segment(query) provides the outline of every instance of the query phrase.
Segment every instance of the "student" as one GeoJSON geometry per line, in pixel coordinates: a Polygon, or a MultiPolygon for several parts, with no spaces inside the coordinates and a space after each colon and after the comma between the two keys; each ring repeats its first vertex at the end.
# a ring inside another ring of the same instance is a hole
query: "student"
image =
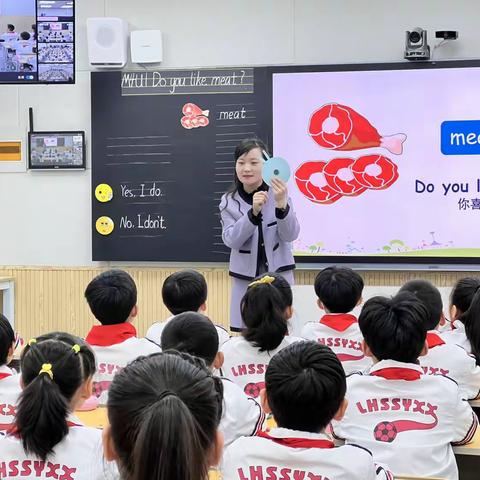
{"type": "Polygon", "coordinates": [[[475,357],[471,356],[461,347],[457,345],[446,343],[442,338],[437,330],[441,324],[445,322],[441,295],[437,288],[429,282],[424,280],[413,280],[408,282],[401,288],[400,292],[411,292],[424,303],[428,310],[428,317],[425,325],[428,331],[427,335],[428,353],[419,359],[425,374],[439,374],[448,376],[457,382],[464,399],[473,399],[480,394],[480,368],[476,364],[475,357]]]}
{"type": "Polygon", "coordinates": [[[222,411],[222,383],[205,366],[203,361],[184,354],[164,352],[137,359],[124,368],[113,380],[108,401],[108,412],[109,426],[105,428],[103,437],[105,457],[109,460],[116,460],[123,480],[208,480],[208,467],[217,465],[221,455],[223,442],[220,434],[217,430],[222,411]]]}
{"type": "MultiPolygon", "coordinates": [[[[161,340],[162,330],[168,322],[174,316],[184,312],[190,311],[202,313],[206,311],[206,304],[208,291],[206,279],[202,274],[194,270],[184,270],[175,272],[167,277],[162,286],[162,298],[165,305],[172,315],[164,322],[156,322],[147,331],[146,338],[160,346],[161,340]]],[[[220,345],[226,342],[230,337],[226,329],[220,326],[215,325],[219,338],[220,345]]]]}
{"type": "Polygon", "coordinates": [[[15,31],[15,26],[12,24],[8,24],[7,27],[7,31],[3,34],[0,37],[2,39],[6,42],[14,42],[18,40],[18,35],[15,31]]]}
{"type": "Polygon", "coordinates": [[[362,337],[356,317],[350,313],[355,307],[361,304],[364,284],[362,277],[350,268],[333,266],[326,268],[317,274],[314,284],[315,292],[318,298],[317,303],[320,309],[324,310],[326,314],[321,317],[320,321],[310,322],[305,325],[301,332],[301,337],[310,340],[316,341],[330,347],[341,361],[347,375],[355,371],[363,370],[371,365],[371,360],[363,354],[361,347],[362,337]]]}
{"type": "Polygon", "coordinates": [[[138,313],[137,300],[137,288],[132,278],[127,272],[120,270],[109,270],[95,277],[88,285],[85,291],[85,297],[94,316],[102,325],[93,326],[87,335],[86,340],[92,347],[98,361],[98,370],[94,377],[94,393],[100,404],[105,404],[108,396],[107,392],[114,375],[130,362],[139,356],[157,352],[161,349],[149,340],[137,337],[136,329],[132,323],[138,313]]]}
{"type": "Polygon", "coordinates": [[[16,51],[17,56],[22,55],[32,55],[33,53],[34,42],[31,39],[31,35],[25,31],[20,34],[20,39],[15,43],[14,47],[16,51]]]}
{"type": "Polygon", "coordinates": [[[277,178],[272,179],[270,188],[263,180],[262,173],[267,148],[260,139],[252,138],[241,141],[237,146],[234,153],[235,165],[234,183],[223,196],[219,205],[222,228],[222,238],[225,245],[231,249],[229,270],[232,277],[232,287],[230,320],[231,330],[241,331],[244,327],[241,317],[240,302],[249,284],[253,278],[268,271],[280,272],[291,285],[294,281],[293,270],[295,266],[291,243],[297,239],[300,228],[285,183],[277,178]]]}
{"type": "MultiPolygon", "coordinates": [[[[213,324],[207,317],[199,313],[191,312],[185,312],[174,317],[165,327],[162,333],[161,346],[163,351],[172,350],[188,353],[204,360],[210,369],[221,369],[223,362],[223,353],[218,351],[219,346],[217,333],[213,324]]],[[[259,404],[253,398],[248,398],[238,386],[229,380],[221,379],[223,384],[224,400],[223,415],[218,429],[223,433],[225,446],[240,437],[255,435],[262,427],[265,417],[259,404]]]]}
{"type": "Polygon", "coordinates": [[[309,341],[292,344],[275,355],[268,366],[265,379],[265,388],[261,393],[262,404],[265,411],[272,414],[278,426],[268,433],[260,432],[255,438],[239,438],[225,452],[222,465],[223,480],[248,480],[264,478],[285,478],[355,480],[392,479],[391,472],[375,465],[371,453],[362,447],[350,445],[334,448],[334,443],[325,430],[333,418],[340,420],[347,406],[345,398],[346,386],[345,373],[337,357],[328,347],[309,341]]]}
{"type": "Polygon", "coordinates": [[[225,358],[222,370],[224,375],[242,388],[248,396],[256,398],[264,386],[264,379],[266,368],[272,356],[288,345],[301,339],[294,337],[288,336],[288,319],[291,314],[291,309],[285,299],[285,291],[291,292],[291,288],[287,280],[282,275],[269,273],[259,277],[250,284],[241,302],[242,319],[246,327],[242,332],[242,336],[234,337],[224,344],[221,349],[225,358]]]}
{"type": "Polygon", "coordinates": [[[364,352],[372,358],[374,364],[368,372],[352,374],[347,381],[347,392],[348,407],[342,421],[333,424],[336,436],[369,449],[377,460],[388,465],[396,476],[438,477],[453,480],[458,479],[458,472],[451,444],[464,444],[472,439],[477,428],[478,421],[467,401],[463,399],[456,383],[448,377],[437,375],[424,375],[422,368],[417,362],[419,357],[427,353],[426,330],[428,311],[424,304],[412,294],[402,293],[393,298],[375,297],[366,302],[359,317],[359,325],[364,337],[364,352]]]}
{"type": "Polygon", "coordinates": [[[480,365],[480,278],[472,277],[466,277],[459,280],[454,287],[451,294],[450,316],[453,328],[449,331],[442,332],[442,338],[448,343],[452,343],[460,345],[469,353],[473,354],[480,365]]]}
{"type": "Polygon", "coordinates": [[[0,431],[7,430],[11,425],[14,419],[16,404],[21,391],[20,382],[20,377],[15,371],[8,367],[9,364],[13,358],[16,343],[15,334],[9,322],[6,317],[0,314],[0,402],[1,406],[0,411],[0,431]]]}
{"type": "Polygon", "coordinates": [[[66,333],[57,332],[44,335],[28,342],[21,356],[21,376],[23,391],[20,397],[13,427],[6,436],[0,436],[0,478],[7,480],[16,479],[20,476],[30,478],[75,478],[75,480],[87,480],[104,478],[105,467],[101,451],[101,432],[97,429],[86,427],[71,413],[92,394],[92,377],[95,371],[95,358],[92,351],[83,340],[66,333]]]}

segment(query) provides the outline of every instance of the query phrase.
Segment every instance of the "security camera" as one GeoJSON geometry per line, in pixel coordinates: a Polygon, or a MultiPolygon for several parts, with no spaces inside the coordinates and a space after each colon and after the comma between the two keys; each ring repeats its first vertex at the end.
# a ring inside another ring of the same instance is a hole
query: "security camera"
{"type": "Polygon", "coordinates": [[[417,27],[410,31],[406,31],[405,51],[404,58],[408,60],[430,60],[430,48],[427,42],[427,31],[419,27],[417,27]]]}

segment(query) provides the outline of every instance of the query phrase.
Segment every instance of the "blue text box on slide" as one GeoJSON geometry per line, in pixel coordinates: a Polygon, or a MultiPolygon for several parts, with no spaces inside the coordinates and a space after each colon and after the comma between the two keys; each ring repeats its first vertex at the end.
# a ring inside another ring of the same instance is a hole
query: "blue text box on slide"
{"type": "Polygon", "coordinates": [[[444,155],[480,155],[480,120],[464,120],[462,121],[444,121],[441,125],[441,150],[444,155]]]}

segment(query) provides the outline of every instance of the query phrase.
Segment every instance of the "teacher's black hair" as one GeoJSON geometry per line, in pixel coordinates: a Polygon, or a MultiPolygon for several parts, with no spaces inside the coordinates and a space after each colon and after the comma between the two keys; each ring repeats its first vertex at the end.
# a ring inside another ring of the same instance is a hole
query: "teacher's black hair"
{"type": "MultiPolygon", "coordinates": [[[[235,164],[240,157],[248,153],[253,149],[257,148],[268,153],[268,149],[265,143],[261,140],[255,137],[243,139],[236,147],[234,154],[234,158],[235,164]]],[[[226,201],[230,196],[233,200],[234,195],[238,190],[241,185],[241,183],[237,175],[235,169],[234,174],[234,178],[233,182],[230,186],[226,192],[226,201]]],[[[240,212],[240,203],[235,199],[238,205],[239,210],[240,212]]],[[[228,201],[227,201],[224,208],[226,208],[228,201]]]]}

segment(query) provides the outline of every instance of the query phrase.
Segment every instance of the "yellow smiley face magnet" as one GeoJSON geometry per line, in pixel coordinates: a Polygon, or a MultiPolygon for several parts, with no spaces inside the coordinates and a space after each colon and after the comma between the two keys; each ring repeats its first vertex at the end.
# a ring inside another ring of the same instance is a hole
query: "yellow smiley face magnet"
{"type": "Polygon", "coordinates": [[[105,203],[111,201],[113,197],[113,191],[110,185],[104,183],[97,185],[97,186],[95,190],[95,198],[100,202],[105,203]]]}
{"type": "Polygon", "coordinates": [[[111,234],[114,229],[114,223],[113,221],[110,217],[104,216],[97,218],[96,225],[96,229],[99,234],[103,235],[107,235],[111,234]]]}

